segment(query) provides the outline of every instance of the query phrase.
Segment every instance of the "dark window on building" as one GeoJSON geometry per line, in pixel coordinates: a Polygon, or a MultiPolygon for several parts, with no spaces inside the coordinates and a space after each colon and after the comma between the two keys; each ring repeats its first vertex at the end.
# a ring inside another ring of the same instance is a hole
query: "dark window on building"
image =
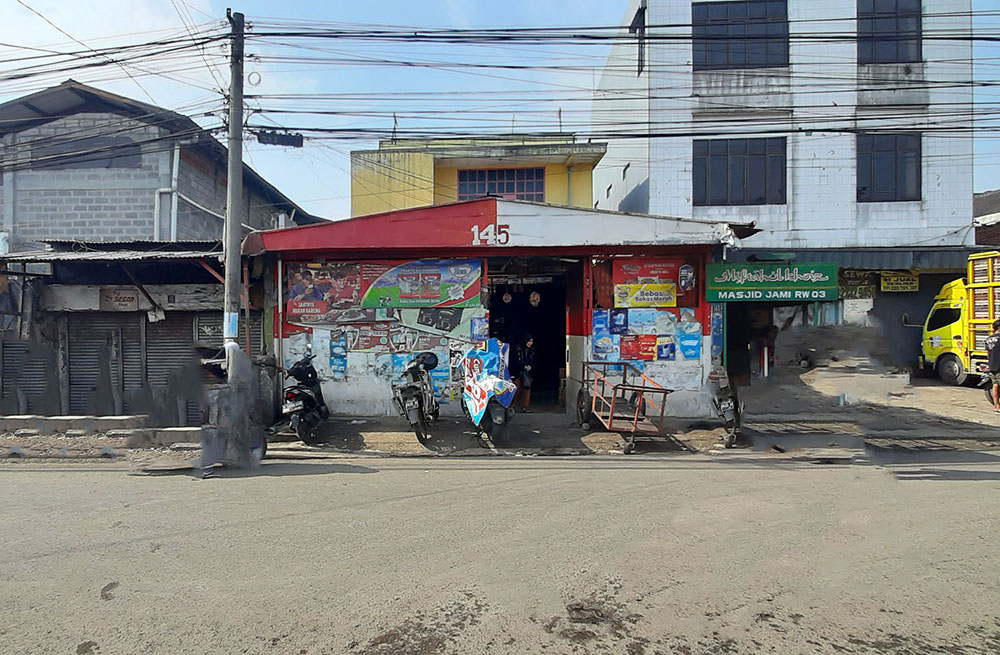
{"type": "Polygon", "coordinates": [[[32,169],[78,169],[127,168],[132,169],[141,168],[142,162],[140,146],[127,136],[96,136],[56,142],[32,148],[32,169]]]}
{"type": "Polygon", "coordinates": [[[534,168],[467,170],[458,170],[458,200],[467,200],[490,196],[497,196],[511,199],[544,202],[544,167],[534,168]]]}
{"type": "Polygon", "coordinates": [[[943,308],[935,311],[929,318],[926,326],[927,331],[932,331],[940,329],[957,322],[961,317],[961,309],[951,309],[943,308]]]}
{"type": "Polygon", "coordinates": [[[629,32],[636,35],[638,47],[637,66],[637,74],[641,75],[644,69],[645,59],[645,46],[646,14],[647,10],[645,2],[642,2],[640,7],[637,11],[629,28],[629,32]]]}
{"type": "Polygon", "coordinates": [[[735,2],[705,2],[692,4],[692,20],[693,70],[714,70],[788,66],[788,38],[787,0],[750,0],[735,2]]]}
{"type": "Polygon", "coordinates": [[[921,0],[858,0],[857,24],[858,62],[862,64],[877,63],[895,63],[918,62],[922,60],[921,43],[922,39],[921,0]]]}
{"type": "Polygon", "coordinates": [[[921,200],[921,135],[917,133],[879,134],[868,133],[857,135],[857,201],[862,202],[883,202],[921,200]]]}
{"type": "Polygon", "coordinates": [[[786,138],[760,139],[694,140],[693,145],[693,204],[697,206],[786,204],[786,138]]]}

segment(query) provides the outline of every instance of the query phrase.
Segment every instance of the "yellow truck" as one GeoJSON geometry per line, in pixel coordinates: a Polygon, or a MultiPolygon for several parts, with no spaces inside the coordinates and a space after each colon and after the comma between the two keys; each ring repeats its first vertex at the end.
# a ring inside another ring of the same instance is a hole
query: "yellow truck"
{"type": "Polygon", "coordinates": [[[933,367],[940,379],[949,384],[962,385],[970,375],[980,375],[986,371],[987,359],[985,340],[992,332],[992,322],[1000,316],[1000,252],[990,251],[971,255],[968,260],[967,278],[946,283],[937,295],[923,327],[920,361],[922,367],[933,367]]]}

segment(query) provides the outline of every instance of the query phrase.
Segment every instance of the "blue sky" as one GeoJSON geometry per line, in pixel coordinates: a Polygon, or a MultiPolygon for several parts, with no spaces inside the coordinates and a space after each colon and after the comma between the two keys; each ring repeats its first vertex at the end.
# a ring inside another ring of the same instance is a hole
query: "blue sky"
{"type": "MultiPolygon", "coordinates": [[[[589,106],[586,100],[597,76],[594,71],[488,71],[358,66],[305,65],[251,60],[246,68],[256,86],[247,85],[247,94],[451,91],[496,93],[504,90],[519,96],[519,103],[481,101],[475,107],[504,113],[463,116],[462,124],[469,125],[483,117],[492,120],[482,124],[506,131],[555,125],[557,108],[563,107],[566,126],[583,121],[589,106]]],[[[508,0],[502,3],[486,3],[479,0],[386,0],[364,3],[247,0],[235,8],[260,25],[273,18],[352,23],[456,27],[618,25],[626,7],[624,0],[508,0]]],[[[190,24],[221,23],[228,2],[213,0],[97,0],[87,3],[71,3],[64,0],[24,0],[74,37],[94,47],[149,38],[148,31],[169,29],[178,34],[185,29],[181,16],[190,24]]],[[[309,211],[335,219],[349,213],[349,150],[375,147],[375,141],[322,141],[311,141],[301,150],[248,143],[246,158],[263,175],[309,211]]],[[[525,45],[492,47],[454,46],[435,52],[426,47],[323,42],[316,45],[330,52],[296,52],[317,57],[349,56],[447,60],[451,62],[497,61],[598,66],[607,52],[604,45],[584,48],[550,47],[544,53],[525,45]]],[[[74,77],[105,89],[182,111],[196,101],[216,114],[200,120],[206,125],[221,124],[222,101],[211,89],[220,86],[199,59],[197,68],[183,72],[180,83],[134,72],[143,89],[116,68],[92,74],[74,73],[74,77]]],[[[391,113],[374,117],[272,114],[270,118],[286,125],[392,127],[391,111],[429,110],[467,106],[444,102],[438,96],[419,103],[394,100],[341,100],[310,104],[313,108],[391,113]]],[[[6,27],[4,40],[27,46],[80,49],[62,34],[14,1],[0,3],[0,23],[6,27]]],[[[1000,187],[1000,138],[985,134],[976,144],[976,190],[1000,187]]],[[[1000,44],[976,46],[978,80],[1000,80],[1000,44]]],[[[448,125],[450,118],[433,114],[400,119],[403,129],[416,123],[448,125]]],[[[249,101],[250,106],[288,109],[302,106],[297,101],[249,101]]],[[[221,80],[226,73],[221,49],[205,53],[221,80]]],[[[0,85],[0,99],[8,100],[34,88],[0,85]]],[[[976,29],[1000,32],[1000,17],[981,18],[976,29]]],[[[992,88],[979,91],[977,101],[1000,104],[1000,92],[992,88]]],[[[278,48],[263,51],[253,43],[247,50],[252,54],[292,54],[291,50],[278,48]]],[[[996,0],[973,0],[976,10],[996,9],[996,0]]],[[[39,88],[62,81],[67,76],[37,81],[39,88]]],[[[250,123],[267,124],[266,118],[252,114],[250,123]]]]}

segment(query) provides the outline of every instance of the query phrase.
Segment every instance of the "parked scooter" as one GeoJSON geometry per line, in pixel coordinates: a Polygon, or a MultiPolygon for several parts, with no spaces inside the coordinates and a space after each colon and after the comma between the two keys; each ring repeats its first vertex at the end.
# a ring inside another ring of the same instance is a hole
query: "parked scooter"
{"type": "Polygon", "coordinates": [[[288,417],[290,425],[300,439],[308,445],[315,445],[319,442],[315,439],[316,429],[322,421],[329,418],[330,412],[324,400],[316,369],[311,364],[316,355],[308,355],[295,363],[285,372],[298,383],[284,389],[283,397],[282,414],[288,417]]]}
{"type": "Polygon", "coordinates": [[[407,365],[399,381],[392,383],[393,401],[401,416],[408,421],[418,440],[423,446],[430,440],[429,426],[439,418],[439,405],[434,396],[434,388],[429,372],[438,366],[438,358],[434,353],[426,352],[416,355],[407,365]]]}
{"type": "Polygon", "coordinates": [[[483,435],[494,444],[503,440],[514,411],[511,406],[517,388],[510,380],[508,368],[508,356],[509,346],[496,339],[489,339],[485,345],[485,350],[471,349],[465,353],[462,363],[464,381],[462,405],[464,413],[477,428],[477,436],[481,446],[488,448],[490,444],[484,441],[483,435]]]}

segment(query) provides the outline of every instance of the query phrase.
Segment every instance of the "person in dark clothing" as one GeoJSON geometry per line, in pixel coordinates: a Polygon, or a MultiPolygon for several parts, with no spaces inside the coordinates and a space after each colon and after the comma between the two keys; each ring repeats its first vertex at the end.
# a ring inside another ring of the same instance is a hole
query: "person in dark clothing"
{"type": "Polygon", "coordinates": [[[1000,319],[993,321],[993,328],[994,332],[984,341],[988,352],[988,363],[989,374],[992,384],[992,398],[994,406],[994,411],[1000,413],[1000,319]]]}
{"type": "Polygon", "coordinates": [[[525,337],[522,345],[517,346],[514,350],[510,372],[517,389],[513,403],[516,409],[520,404],[521,412],[530,413],[530,397],[533,375],[532,371],[535,360],[533,338],[530,334],[525,337]]]}

